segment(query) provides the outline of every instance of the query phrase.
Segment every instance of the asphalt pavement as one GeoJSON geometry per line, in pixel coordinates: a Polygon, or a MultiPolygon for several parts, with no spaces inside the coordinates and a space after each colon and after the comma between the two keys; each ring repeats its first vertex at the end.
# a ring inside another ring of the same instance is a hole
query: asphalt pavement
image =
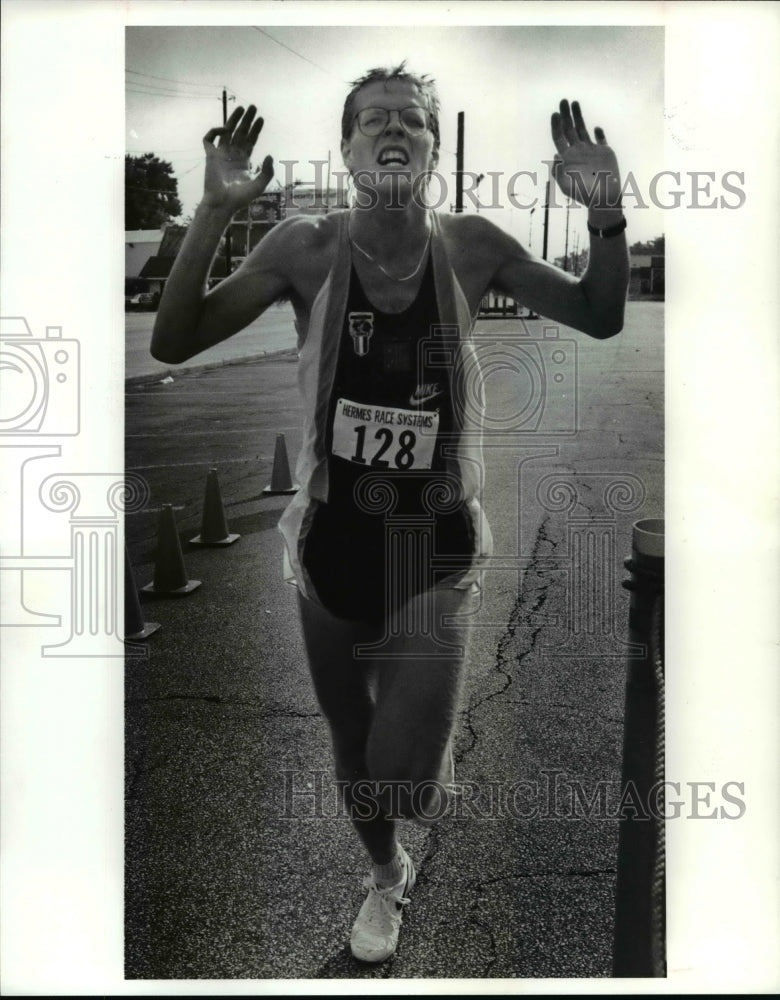
{"type": "Polygon", "coordinates": [[[628,596],[621,586],[634,520],[663,516],[663,304],[630,302],[623,334],[602,343],[540,321],[489,320],[476,327],[487,401],[484,504],[495,538],[496,557],[483,582],[483,602],[474,619],[468,676],[455,747],[456,775],[464,789],[457,810],[430,830],[405,823],[401,835],[420,873],[394,958],[379,967],[361,966],[348,953],[349,929],[362,900],[367,861],[339,804],[332,778],[328,733],[312,692],[300,637],[294,589],[282,583],[279,519],[289,497],[267,495],[277,434],[283,434],[292,466],[300,448],[302,408],[297,389],[294,331],[276,353],[240,360],[216,354],[169,373],[126,370],[126,467],[149,488],[143,508],[127,515],[126,536],[136,585],[152,581],[160,509],[169,502],[174,509],[187,575],[202,585],[188,597],[142,600],[143,618],[161,627],[126,663],[126,977],[130,979],[501,979],[610,976],[618,825],[607,808],[583,806],[614,794],[620,775],[628,596]],[[216,468],[229,529],[242,537],[228,548],[196,548],[208,469],[216,468]]]}
{"type": "Polygon", "coordinates": [[[125,362],[126,378],[130,383],[173,377],[185,370],[189,372],[211,368],[243,360],[254,360],[296,347],[297,335],[294,328],[294,313],[290,303],[276,303],[260,317],[239,333],[225,341],[206,350],[182,367],[172,366],[156,360],[148,351],[156,313],[149,311],[125,312],[125,362]]]}

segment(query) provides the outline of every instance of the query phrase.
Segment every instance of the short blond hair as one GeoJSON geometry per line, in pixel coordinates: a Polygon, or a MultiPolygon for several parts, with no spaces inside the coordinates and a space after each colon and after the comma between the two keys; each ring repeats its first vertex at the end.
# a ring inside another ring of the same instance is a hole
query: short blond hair
{"type": "Polygon", "coordinates": [[[411,84],[417,88],[424,100],[431,131],[434,139],[433,152],[437,157],[440,144],[439,119],[440,103],[433,78],[426,75],[419,75],[406,70],[406,61],[393,68],[373,68],[364,75],[350,84],[352,88],[345,101],[342,118],[342,140],[348,140],[352,133],[355,114],[354,107],[356,96],[361,89],[372,83],[397,81],[411,84]]]}

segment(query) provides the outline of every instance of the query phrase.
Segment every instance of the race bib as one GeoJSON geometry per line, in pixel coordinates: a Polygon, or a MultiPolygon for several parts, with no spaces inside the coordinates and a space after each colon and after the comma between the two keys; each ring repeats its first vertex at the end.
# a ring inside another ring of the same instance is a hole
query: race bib
{"type": "Polygon", "coordinates": [[[337,402],[333,426],[332,453],[346,460],[371,467],[401,470],[408,469],[431,469],[439,424],[439,412],[371,406],[340,398],[337,402]]]}

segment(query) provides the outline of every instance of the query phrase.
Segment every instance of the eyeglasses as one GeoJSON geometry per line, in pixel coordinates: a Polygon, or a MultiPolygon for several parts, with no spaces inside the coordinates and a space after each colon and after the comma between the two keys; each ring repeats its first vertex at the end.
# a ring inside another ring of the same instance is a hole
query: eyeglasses
{"type": "MultiPolygon", "coordinates": [[[[375,137],[385,130],[394,111],[383,108],[370,107],[362,110],[354,116],[360,130],[366,137],[375,137]]],[[[400,123],[407,135],[414,137],[423,135],[428,130],[428,116],[426,111],[419,107],[411,106],[396,111],[400,123]]]]}

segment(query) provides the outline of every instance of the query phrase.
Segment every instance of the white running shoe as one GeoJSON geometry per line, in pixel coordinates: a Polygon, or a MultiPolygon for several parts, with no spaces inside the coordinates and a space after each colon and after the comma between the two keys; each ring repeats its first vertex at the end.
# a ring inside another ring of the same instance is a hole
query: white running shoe
{"type": "Polygon", "coordinates": [[[408,895],[416,882],[416,872],[413,862],[404,849],[400,848],[404,869],[403,877],[396,885],[385,888],[378,888],[373,875],[366,876],[363,883],[369,891],[352,928],[350,943],[352,953],[355,958],[365,962],[377,963],[386,960],[395,952],[404,908],[410,901],[408,895]]]}

